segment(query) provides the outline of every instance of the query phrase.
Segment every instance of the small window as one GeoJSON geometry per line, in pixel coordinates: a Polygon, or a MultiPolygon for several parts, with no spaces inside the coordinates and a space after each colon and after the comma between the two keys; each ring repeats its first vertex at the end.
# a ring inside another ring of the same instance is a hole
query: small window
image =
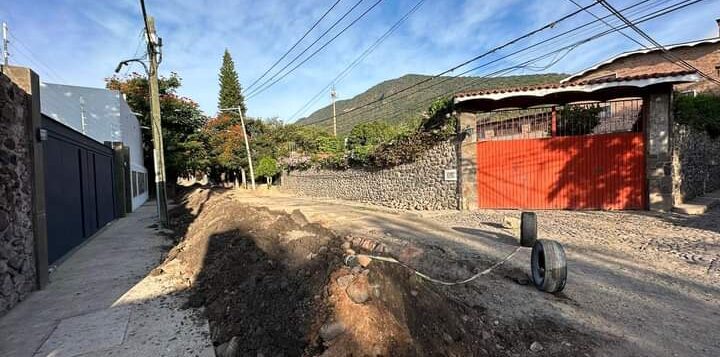
{"type": "Polygon", "coordinates": [[[138,195],[138,172],[136,171],[132,171],[131,186],[132,184],[132,196],[135,197],[138,195]]]}

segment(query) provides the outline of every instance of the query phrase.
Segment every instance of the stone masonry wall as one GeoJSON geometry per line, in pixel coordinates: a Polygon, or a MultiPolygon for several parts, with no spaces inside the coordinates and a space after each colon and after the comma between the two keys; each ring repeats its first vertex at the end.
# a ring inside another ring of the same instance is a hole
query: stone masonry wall
{"type": "Polygon", "coordinates": [[[26,128],[27,118],[30,114],[30,96],[15,85],[5,76],[0,73],[0,316],[22,300],[35,288],[36,280],[32,218],[32,161],[26,128]]]}
{"type": "Polygon", "coordinates": [[[674,129],[673,148],[673,196],[675,204],[685,202],[695,197],[720,189],[720,138],[712,139],[706,134],[682,125],[676,125],[674,129]]]}
{"type": "Polygon", "coordinates": [[[342,170],[318,170],[292,171],[283,178],[283,189],[306,196],[343,199],[364,202],[393,208],[422,210],[437,209],[457,209],[457,181],[444,181],[444,169],[457,169],[455,142],[444,142],[425,152],[423,156],[414,162],[379,171],[369,171],[356,169],[342,170]]]}

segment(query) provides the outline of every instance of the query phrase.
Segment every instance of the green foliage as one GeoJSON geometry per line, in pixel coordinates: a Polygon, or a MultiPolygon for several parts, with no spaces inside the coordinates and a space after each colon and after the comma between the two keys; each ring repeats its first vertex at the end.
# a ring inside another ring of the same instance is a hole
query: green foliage
{"type": "Polygon", "coordinates": [[[557,135],[562,136],[584,135],[591,134],[600,121],[599,114],[602,110],[602,108],[595,106],[588,107],[574,106],[565,106],[558,112],[557,127],[557,135]]]}
{"type": "MultiPolygon", "coordinates": [[[[207,151],[198,149],[197,152],[190,152],[202,142],[198,133],[208,119],[199,108],[198,104],[189,98],[178,96],[176,91],[182,86],[182,80],[175,72],[168,77],[159,78],[159,85],[161,117],[166,166],[166,174],[169,182],[174,182],[179,175],[186,174],[193,174],[197,170],[202,170],[204,164],[208,162],[207,151]]],[[[120,91],[126,96],[126,100],[132,111],[141,114],[138,118],[141,126],[147,127],[151,126],[148,82],[146,77],[134,73],[125,77],[116,76],[106,79],[106,88],[120,91]]],[[[152,151],[152,136],[150,130],[141,130],[145,166],[152,171],[154,166],[152,151]]]]}
{"type": "MultiPolygon", "coordinates": [[[[428,101],[435,97],[447,96],[447,93],[453,93],[467,90],[524,86],[558,81],[567,76],[559,74],[542,74],[540,75],[523,75],[492,78],[472,77],[440,77],[418,87],[422,88],[430,84],[434,86],[418,91],[413,89],[388,99],[383,105],[370,111],[364,110],[357,110],[338,117],[338,135],[344,135],[350,132],[357,124],[371,121],[382,120],[392,125],[410,121],[417,121],[427,109],[428,101]]],[[[411,74],[383,82],[350,99],[337,101],[337,113],[356,108],[373,101],[384,98],[391,94],[429,78],[429,76],[411,74]]],[[[299,120],[298,124],[312,124],[329,131],[332,129],[332,120],[323,120],[332,117],[332,106],[329,105],[299,120]]]]}
{"type": "Polygon", "coordinates": [[[244,97],[242,94],[242,90],[235,67],[234,62],[227,48],[224,53],[219,75],[219,83],[220,87],[218,103],[218,108],[235,108],[240,107],[243,115],[245,115],[247,109],[244,101],[244,97]]]}
{"type": "Polygon", "coordinates": [[[270,186],[272,177],[278,173],[279,173],[279,169],[276,161],[273,157],[265,156],[260,159],[258,166],[255,172],[256,178],[263,177],[267,178],[268,189],[270,186]]]}
{"type": "Polygon", "coordinates": [[[276,160],[274,158],[267,156],[260,158],[257,168],[255,172],[256,177],[271,177],[279,173],[279,171],[276,160]]]}
{"type": "Polygon", "coordinates": [[[700,94],[696,96],[676,96],[674,103],[674,117],[676,122],[689,126],[700,131],[704,131],[712,138],[716,138],[720,136],[720,97],[710,94],[700,94]]]}

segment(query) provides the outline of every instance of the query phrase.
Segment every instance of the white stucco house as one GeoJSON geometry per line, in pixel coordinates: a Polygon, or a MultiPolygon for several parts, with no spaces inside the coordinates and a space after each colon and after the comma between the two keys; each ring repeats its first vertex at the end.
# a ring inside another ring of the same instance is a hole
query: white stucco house
{"type": "Polygon", "coordinates": [[[115,90],[48,83],[41,83],[40,89],[41,109],[42,114],[59,122],[101,143],[110,142],[122,142],[125,147],[129,148],[130,174],[132,202],[132,211],[142,205],[148,198],[148,171],[144,165],[140,124],[120,92],[115,90]]]}

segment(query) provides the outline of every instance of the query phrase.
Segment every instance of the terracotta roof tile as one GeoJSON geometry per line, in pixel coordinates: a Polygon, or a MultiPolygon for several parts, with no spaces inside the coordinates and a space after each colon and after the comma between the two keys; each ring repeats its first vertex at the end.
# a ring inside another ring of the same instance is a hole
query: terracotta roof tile
{"type": "Polygon", "coordinates": [[[657,78],[685,75],[697,73],[694,71],[690,71],[686,70],[684,71],[663,72],[643,74],[621,77],[605,77],[580,81],[562,83],[558,82],[535,85],[529,86],[509,88],[500,88],[484,90],[461,92],[455,95],[456,98],[471,96],[504,93],[530,91],[548,89],[565,88],[577,86],[614,82],[619,82],[657,78]]]}

